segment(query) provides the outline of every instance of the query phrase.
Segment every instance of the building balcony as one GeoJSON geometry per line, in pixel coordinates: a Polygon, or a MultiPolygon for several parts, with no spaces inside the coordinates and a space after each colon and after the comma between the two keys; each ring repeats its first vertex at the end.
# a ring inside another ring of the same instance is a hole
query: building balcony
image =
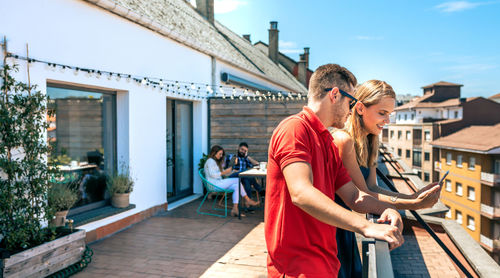
{"type": "Polygon", "coordinates": [[[490,219],[500,218],[500,207],[493,207],[485,204],[481,204],[481,214],[486,217],[490,219]]]}
{"type": "Polygon", "coordinates": [[[500,251],[500,240],[498,239],[492,239],[482,234],[480,236],[480,242],[483,247],[484,248],[488,251],[491,252],[495,252],[500,251]]]}
{"type": "Polygon", "coordinates": [[[492,186],[500,186],[500,175],[491,173],[481,172],[481,182],[486,185],[492,186]]]}

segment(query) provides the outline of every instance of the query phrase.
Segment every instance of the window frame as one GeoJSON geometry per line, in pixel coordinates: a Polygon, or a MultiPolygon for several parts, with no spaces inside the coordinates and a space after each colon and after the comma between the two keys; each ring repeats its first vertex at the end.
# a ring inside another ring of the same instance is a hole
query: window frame
{"type": "Polygon", "coordinates": [[[476,200],[475,195],[475,188],[471,186],[467,186],[467,199],[471,201],[475,201],[476,200]],[[470,195],[471,190],[472,188],[472,196],[473,196],[471,199],[471,193],[470,195]]]}
{"type": "Polygon", "coordinates": [[[463,196],[463,187],[462,183],[458,182],[455,182],[455,191],[457,196],[463,196]]]}

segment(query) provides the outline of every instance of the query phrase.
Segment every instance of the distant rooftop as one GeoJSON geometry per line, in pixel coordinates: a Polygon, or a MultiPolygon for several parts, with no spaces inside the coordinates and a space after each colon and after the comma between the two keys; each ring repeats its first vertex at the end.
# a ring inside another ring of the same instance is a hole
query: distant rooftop
{"type": "Polygon", "coordinates": [[[496,148],[500,148],[500,124],[490,126],[472,126],[463,129],[452,134],[438,139],[431,142],[432,145],[439,147],[457,148],[475,151],[483,152],[487,152],[496,148]],[[471,140],[472,137],[475,140],[471,140]]]}
{"type": "Polygon", "coordinates": [[[396,108],[395,109],[396,111],[414,108],[438,108],[458,106],[462,103],[462,101],[468,102],[478,98],[479,97],[462,98],[464,99],[458,98],[454,98],[450,99],[440,102],[426,102],[424,101],[433,95],[426,95],[419,98],[413,100],[407,103],[396,108]]]}
{"type": "Polygon", "coordinates": [[[462,87],[464,85],[460,84],[454,83],[442,81],[437,82],[426,86],[421,87],[424,89],[433,87],[438,86],[458,86],[462,87]]]}

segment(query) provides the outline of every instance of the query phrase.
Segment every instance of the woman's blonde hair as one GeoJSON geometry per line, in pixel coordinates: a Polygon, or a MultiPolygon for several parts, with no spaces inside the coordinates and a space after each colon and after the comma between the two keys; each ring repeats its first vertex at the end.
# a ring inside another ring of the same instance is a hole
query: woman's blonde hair
{"type": "MultiPolygon", "coordinates": [[[[360,166],[369,167],[376,165],[378,154],[379,141],[378,136],[372,134],[364,135],[363,130],[364,127],[363,122],[362,115],[358,114],[356,109],[354,107],[352,113],[347,122],[345,128],[353,140],[356,153],[357,161],[360,166]]],[[[369,80],[358,86],[355,93],[354,97],[367,108],[380,102],[384,97],[396,98],[396,95],[392,87],[384,81],[376,80],[369,80]]]]}

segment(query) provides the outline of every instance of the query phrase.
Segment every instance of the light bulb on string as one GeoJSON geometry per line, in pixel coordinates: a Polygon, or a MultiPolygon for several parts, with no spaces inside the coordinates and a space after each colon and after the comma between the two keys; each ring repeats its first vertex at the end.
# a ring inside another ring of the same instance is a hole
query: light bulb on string
{"type": "Polygon", "coordinates": [[[195,83],[191,83],[191,89],[195,89],[196,88],[194,84],[195,83]]]}
{"type": "Polygon", "coordinates": [[[159,85],[162,89],[164,86],[163,80],[161,79],[160,78],[159,85]]]}
{"type": "Polygon", "coordinates": [[[143,85],[147,83],[147,79],[145,78],[143,78],[141,82],[142,85],[143,83],[143,85]]]}

